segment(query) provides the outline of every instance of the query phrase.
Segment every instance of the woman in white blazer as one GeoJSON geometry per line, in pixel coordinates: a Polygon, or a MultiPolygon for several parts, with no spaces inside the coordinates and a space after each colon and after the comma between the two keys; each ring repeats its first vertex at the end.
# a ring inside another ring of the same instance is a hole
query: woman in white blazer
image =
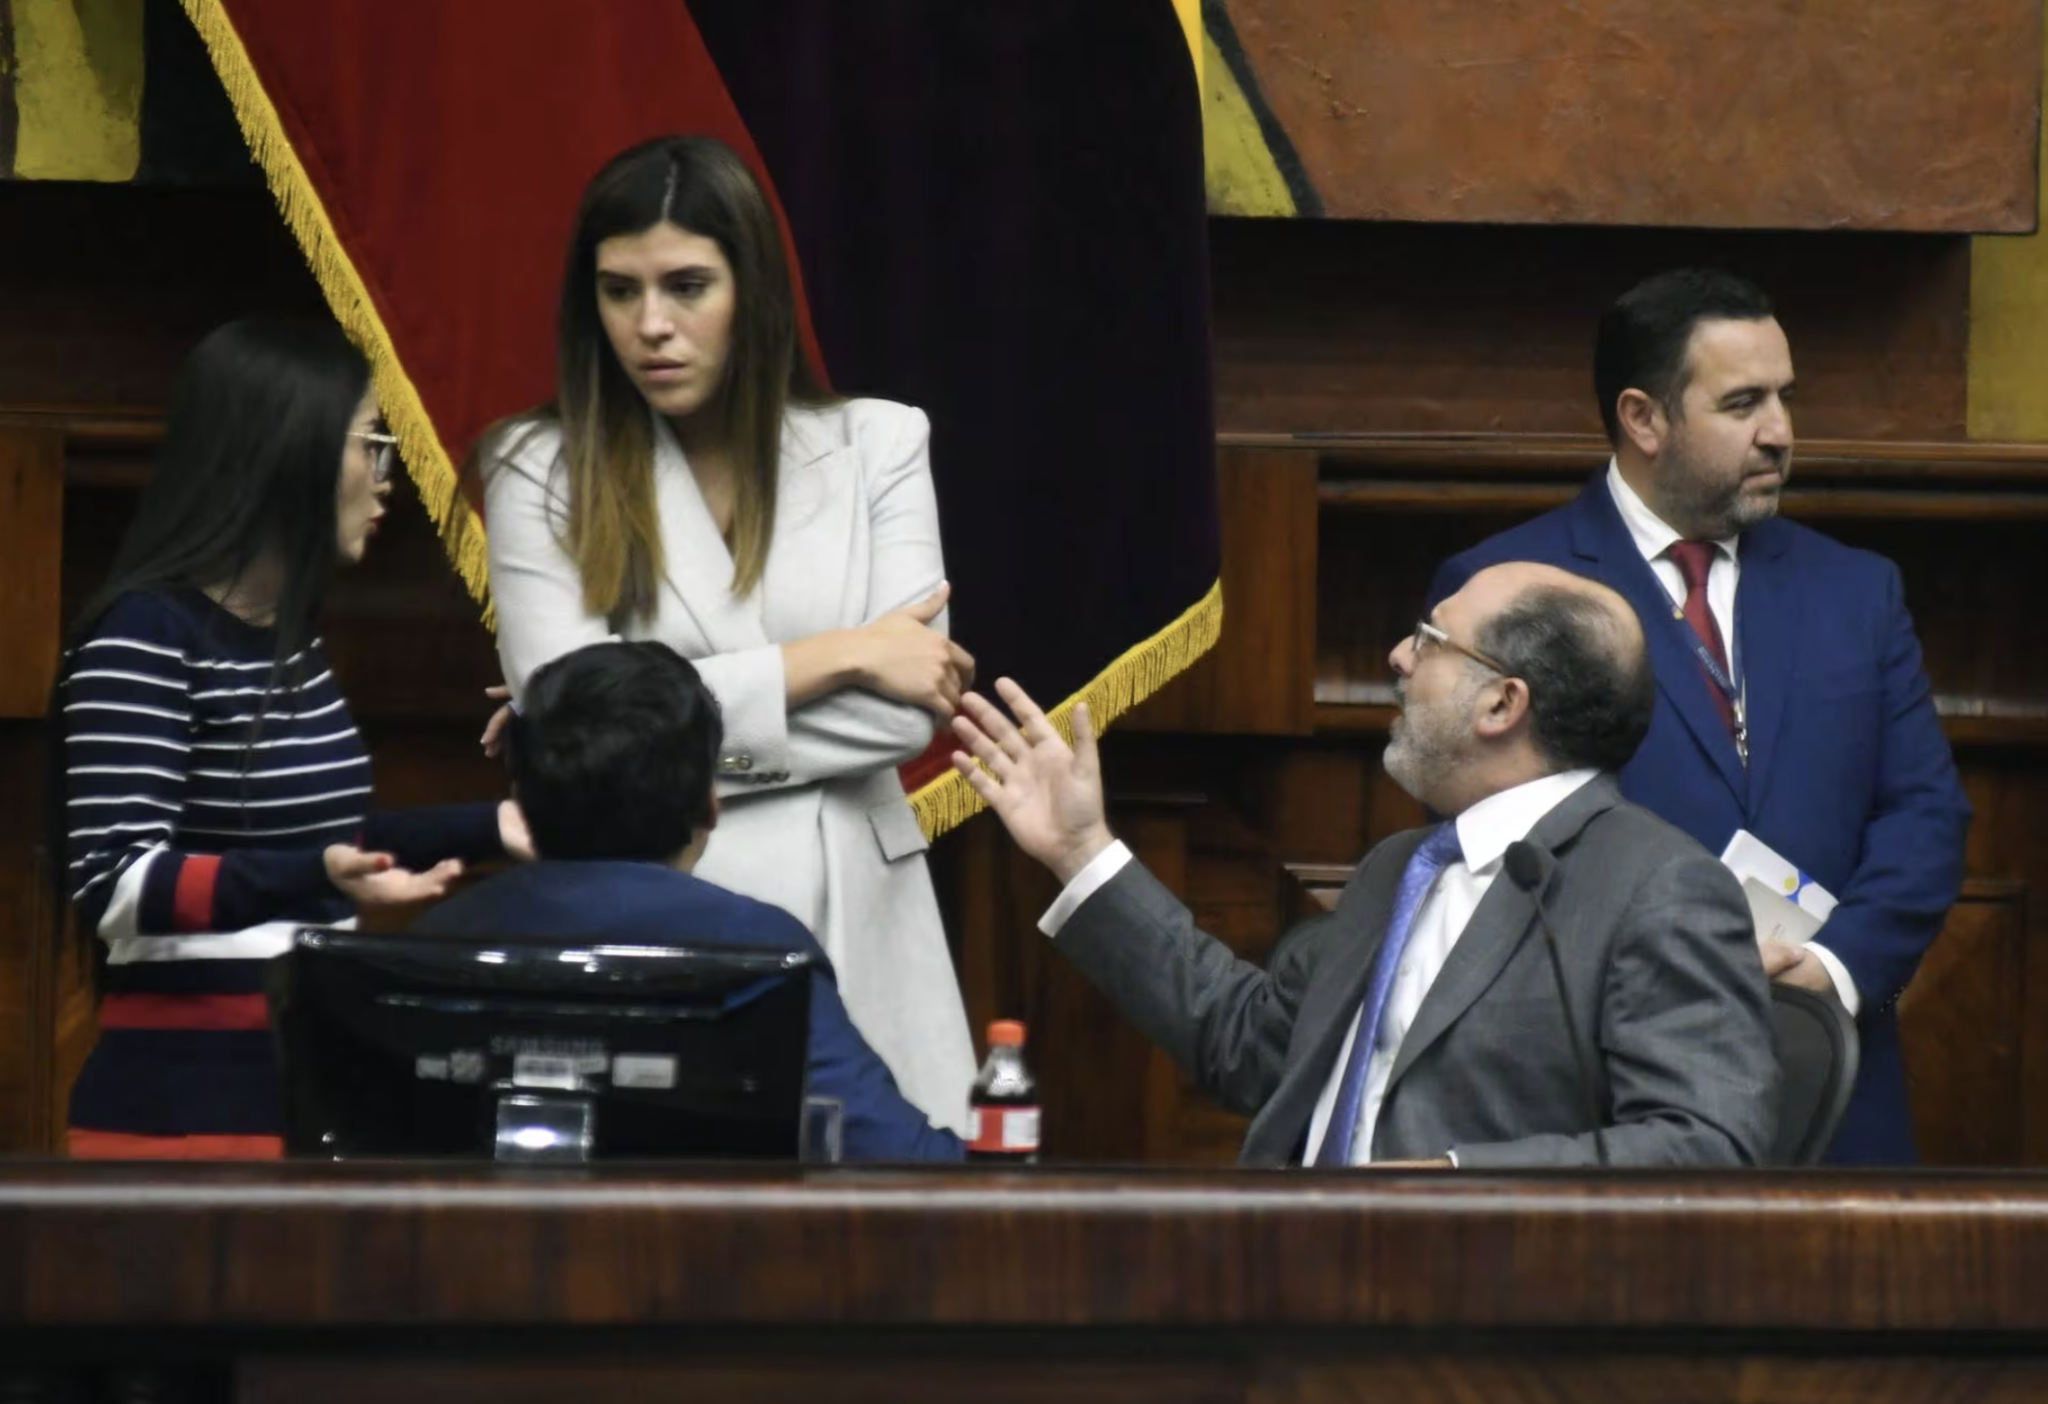
{"type": "Polygon", "coordinates": [[[693,661],[720,702],[725,728],[717,823],[696,875],[787,910],[813,930],[832,961],[849,1014],[912,1101],[937,1124],[963,1130],[974,1065],[968,1026],[924,857],[926,844],[895,769],[921,752],[972,678],[972,659],[946,636],[945,583],[924,413],[873,399],[835,400],[817,388],[797,347],[793,297],[774,216],[750,172],[728,148],[708,138],[663,138],[616,156],[586,189],[572,239],[558,318],[557,399],[487,438],[484,504],[500,659],[515,700],[530,674],[552,658],[610,636],[662,640],[693,661]]]}

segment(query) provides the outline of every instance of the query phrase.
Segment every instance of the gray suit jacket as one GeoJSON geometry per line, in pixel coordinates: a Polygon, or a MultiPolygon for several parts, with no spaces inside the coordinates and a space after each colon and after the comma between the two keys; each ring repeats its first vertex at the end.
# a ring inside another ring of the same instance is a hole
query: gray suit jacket
{"type": "MultiPolygon", "coordinates": [[[[1595,1165],[1596,1131],[1614,1166],[1756,1165],[1772,1143],[1778,1075],[1772,1044],[1768,989],[1739,883],[1690,837],[1621,798],[1612,778],[1601,775],[1560,803],[1527,836],[1557,859],[1545,891],[1564,971],[1601,1114],[1590,1122],[1531,897],[1503,875],[1491,885],[1426,996],[1399,1050],[1373,1138],[1374,1159],[1434,1158],[1454,1149],[1463,1168],[1595,1165]]],[[[1058,934],[1057,947],[1224,1106],[1254,1118],[1240,1155],[1243,1164],[1278,1165],[1299,1160],[1315,1105],[1334,1068],[1392,909],[1399,877],[1423,830],[1392,836],[1369,852],[1333,912],[1287,932],[1267,969],[1245,962],[1194,926],[1189,911],[1135,861],[1081,905],[1058,934]]]]}

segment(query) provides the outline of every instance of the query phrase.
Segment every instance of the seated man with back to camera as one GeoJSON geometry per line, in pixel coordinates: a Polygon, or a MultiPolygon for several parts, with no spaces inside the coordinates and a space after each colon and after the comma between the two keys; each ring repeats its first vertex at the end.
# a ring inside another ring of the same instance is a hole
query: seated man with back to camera
{"type": "Polygon", "coordinates": [[[542,667],[529,680],[522,713],[511,722],[509,751],[514,795],[526,817],[537,861],[489,879],[431,909],[411,929],[420,934],[463,936],[509,935],[757,947],[803,951],[814,959],[806,1082],[808,1094],[836,1099],[843,1107],[842,1154],[848,1160],[960,1160],[965,1150],[955,1134],[932,1126],[900,1093],[887,1069],[850,1021],[823,950],[800,922],[781,910],[690,876],[718,815],[714,784],[723,735],[716,702],[690,662],[659,642],[607,642],[585,646],[542,667]]]}
{"type": "Polygon", "coordinates": [[[968,749],[953,760],[1020,845],[1066,885],[1040,924],[1063,954],[1226,1108],[1251,1117],[1242,1164],[1338,1166],[1396,1161],[1480,1168],[1757,1165],[1771,1146],[1779,1075],[1772,1047],[1768,990],[1744,897],[1734,877],[1692,839],[1621,797],[1613,777],[1646,732],[1655,691],[1638,619],[1616,592],[1549,566],[1515,563],[1482,571],[1391,652],[1401,710],[1384,757],[1389,775],[1447,822],[1389,837],[1367,854],[1332,912],[1288,932],[1263,970],[1196,929],[1191,913],[1109,833],[1094,737],[1084,708],[1075,709],[1071,749],[1014,682],[997,684],[1022,726],[971,692],[953,725],[968,749]],[[1554,980],[1535,905],[1540,891],[1555,931],[1563,976],[1554,980]]]}

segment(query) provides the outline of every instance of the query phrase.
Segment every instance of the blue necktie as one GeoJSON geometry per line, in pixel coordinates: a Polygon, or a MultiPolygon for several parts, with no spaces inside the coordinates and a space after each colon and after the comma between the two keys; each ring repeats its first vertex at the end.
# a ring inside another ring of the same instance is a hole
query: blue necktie
{"type": "Polygon", "coordinates": [[[1363,1000],[1361,1018],[1343,1072],[1329,1123],[1314,1162],[1317,1167],[1340,1167],[1348,1164],[1348,1153],[1360,1119],[1369,1065],[1378,1041],[1378,1027],[1399,965],[1413,930],[1416,917],[1436,878],[1447,865],[1463,858],[1455,824],[1447,822],[1430,831],[1409,859],[1401,877],[1386,934],[1376,955],[1363,1000]]]}

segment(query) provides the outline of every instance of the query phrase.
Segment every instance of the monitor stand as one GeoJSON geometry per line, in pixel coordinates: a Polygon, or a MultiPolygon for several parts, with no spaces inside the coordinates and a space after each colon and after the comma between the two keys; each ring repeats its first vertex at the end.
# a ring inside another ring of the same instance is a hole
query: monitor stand
{"type": "Polygon", "coordinates": [[[530,1164],[585,1164],[592,1160],[596,1109],[591,1096],[570,1092],[538,1092],[514,1089],[498,1095],[493,1159],[501,1163],[530,1164]]]}

